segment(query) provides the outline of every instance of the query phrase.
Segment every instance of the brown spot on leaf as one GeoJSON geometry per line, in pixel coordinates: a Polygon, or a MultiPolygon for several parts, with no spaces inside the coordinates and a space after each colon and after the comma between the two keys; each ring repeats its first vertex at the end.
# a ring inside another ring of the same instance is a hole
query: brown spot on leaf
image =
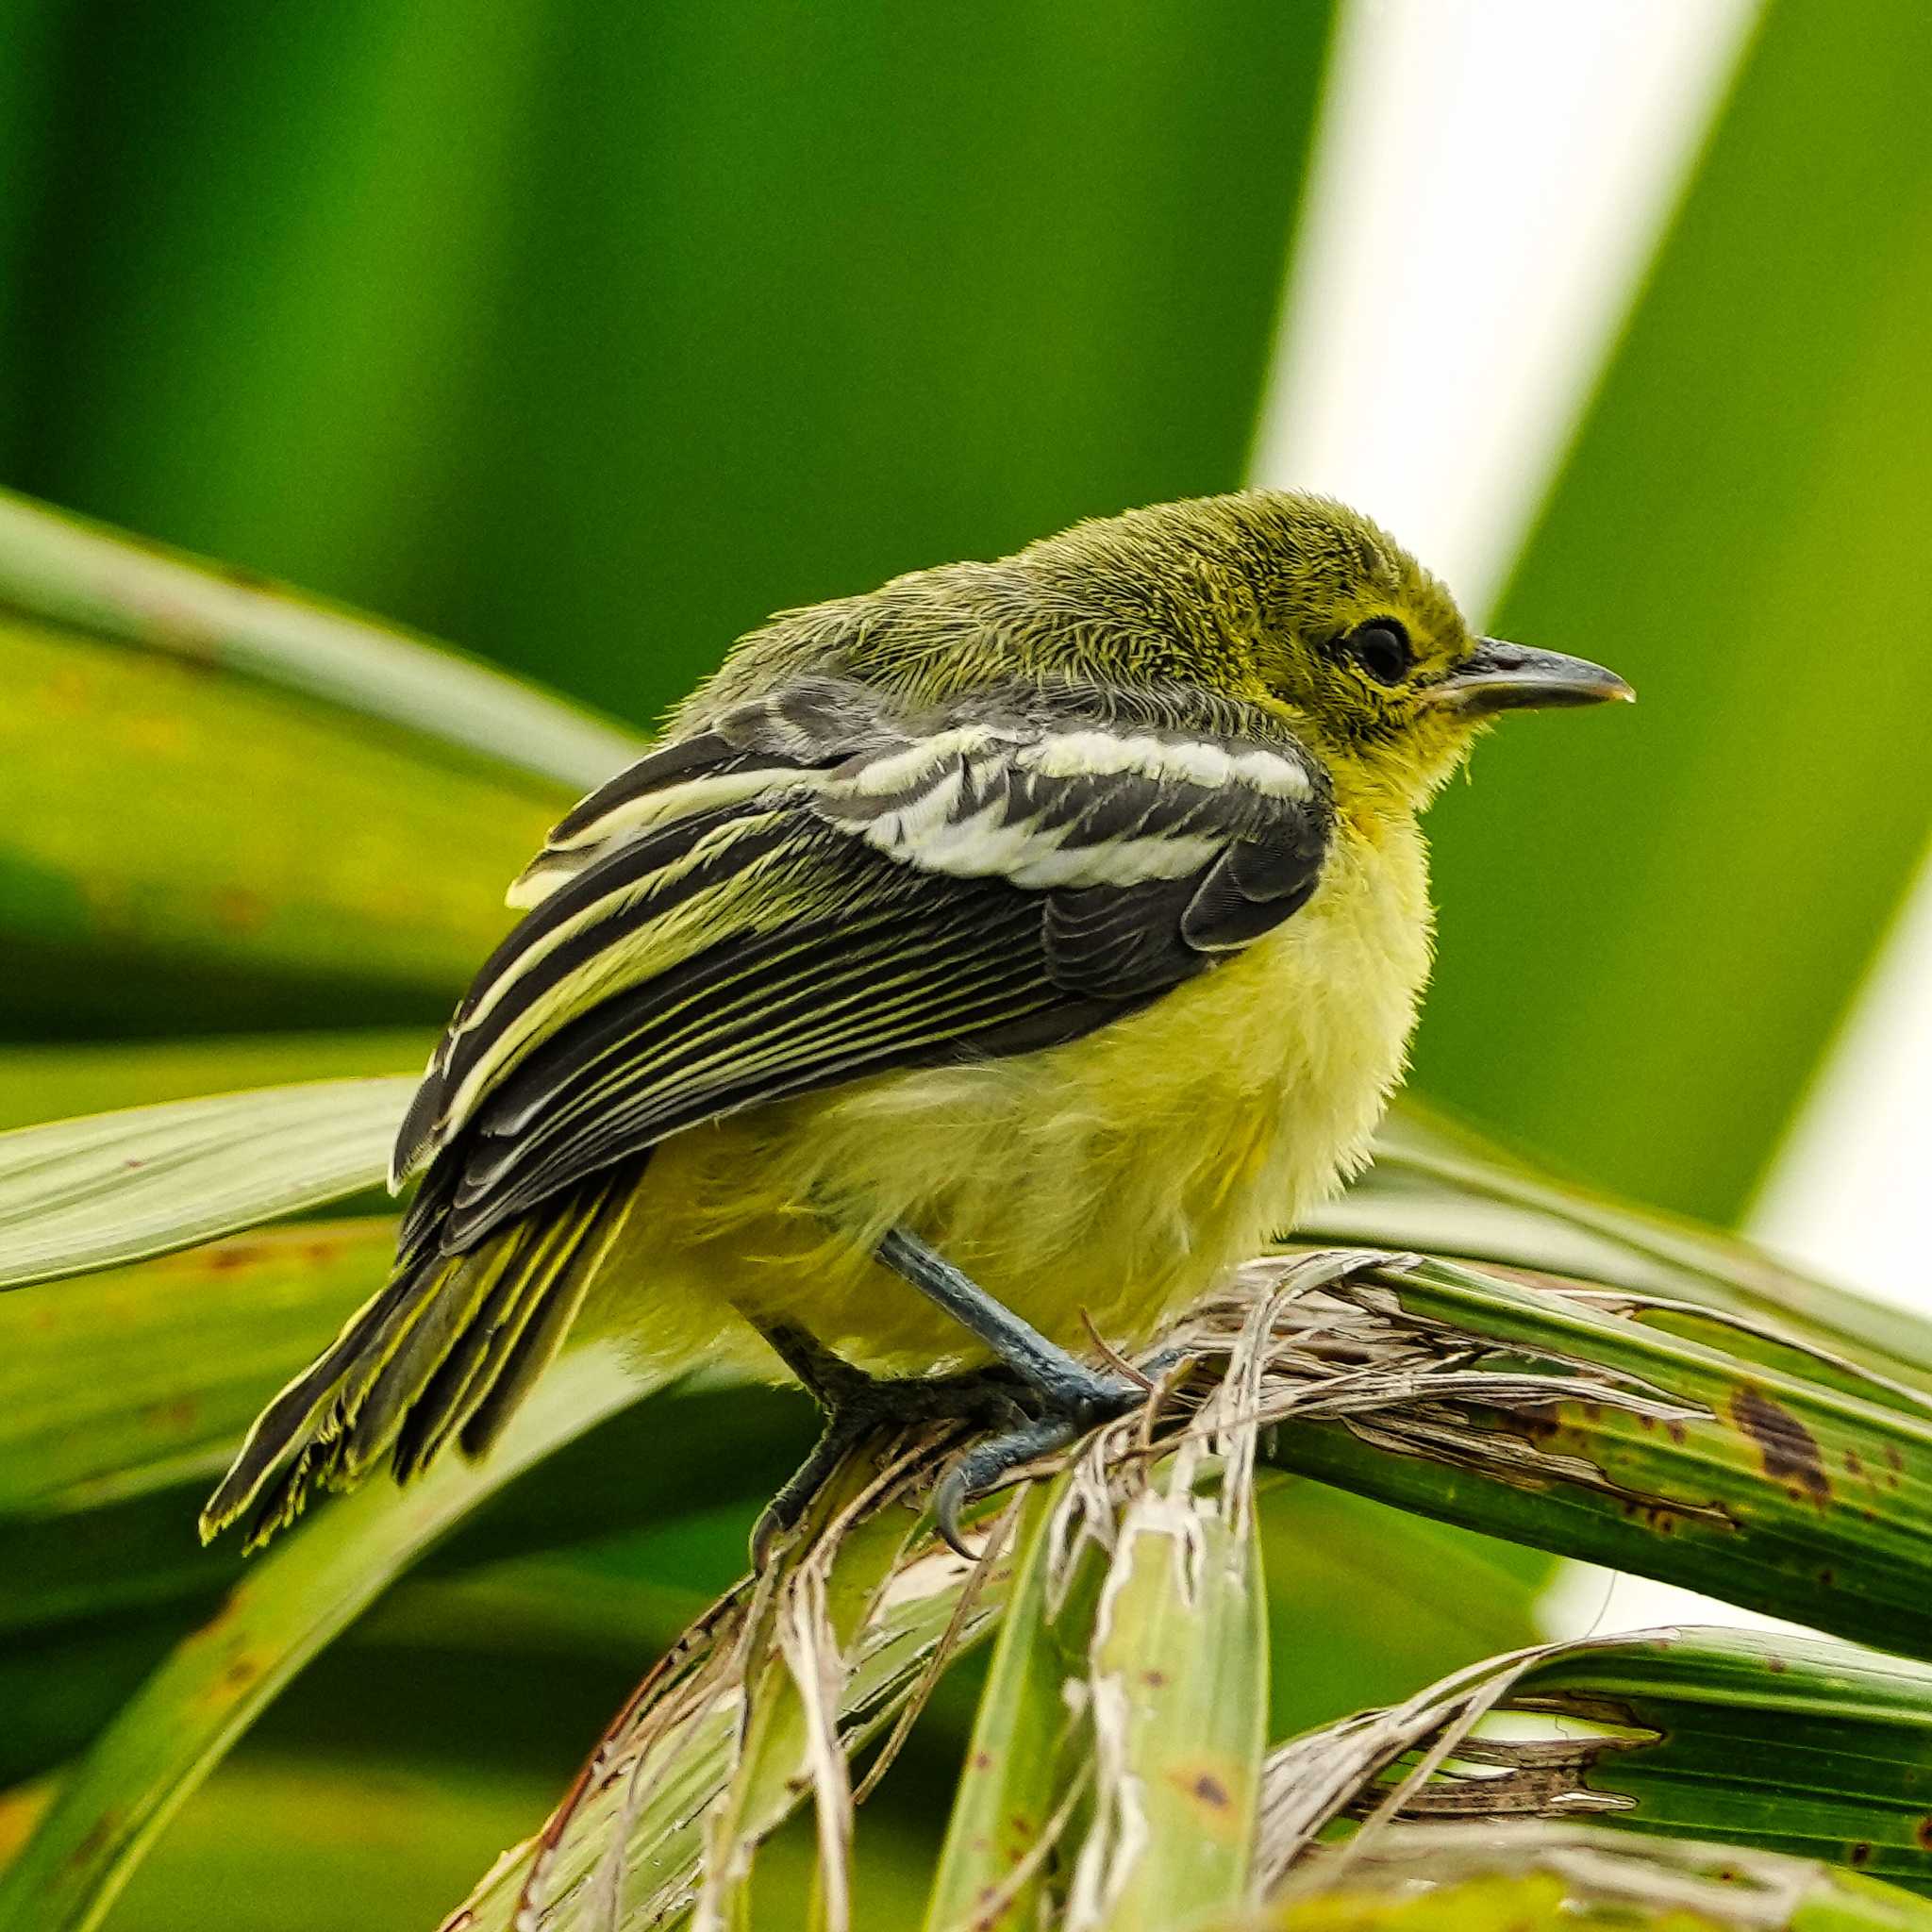
{"type": "Polygon", "coordinates": [[[210,910],[216,922],[232,933],[246,934],[257,930],[265,923],[268,913],[267,902],[259,892],[242,887],[229,886],[219,891],[212,896],[210,910]]]}
{"type": "Polygon", "coordinates": [[[111,1842],[120,1828],[120,1817],[117,1811],[110,1809],[103,1812],[66,1857],[65,1863],[71,1869],[83,1870],[93,1864],[111,1842]]]}
{"type": "Polygon", "coordinates": [[[1855,1866],[1863,1866],[1870,1863],[1874,1854],[1874,1848],[1871,1842],[1862,1840],[1852,1843],[1849,1849],[1849,1860],[1855,1866]]]}
{"type": "Polygon", "coordinates": [[[1786,1673],[1789,1667],[1787,1661],[1780,1656],[1768,1652],[1762,1658],[1766,1669],[1770,1674],[1778,1674],[1786,1673]]]}
{"type": "Polygon", "coordinates": [[[970,1761],[970,1768],[976,1772],[984,1773],[991,1770],[993,1762],[991,1754],[982,1748],[974,1750],[970,1761]]]}
{"type": "Polygon", "coordinates": [[[158,1429],[182,1435],[190,1433],[200,1420],[200,1402],[194,1394],[183,1393],[169,1399],[149,1405],[142,1411],[144,1420],[158,1429]]]}
{"type": "Polygon", "coordinates": [[[1915,1839],[1922,1849],[1932,1850],[1932,1816],[1926,1816],[1920,1819],[1915,1830],[1915,1839]]]}
{"type": "Polygon", "coordinates": [[[1158,1690],[1164,1687],[1168,1680],[1165,1673],[1158,1669],[1148,1669],[1142,1673],[1142,1682],[1148,1688],[1158,1690]]]}
{"type": "Polygon", "coordinates": [[[1765,1474],[1775,1479],[1795,1478],[1794,1498],[1807,1494],[1822,1508],[1831,1500],[1831,1487],[1816,1437],[1795,1415],[1754,1386],[1746,1383],[1737,1390],[1728,1403],[1733,1421],[1757,1447],[1765,1474]]]}
{"type": "Polygon", "coordinates": [[[1197,1757],[1168,1765],[1163,1774],[1163,1781],[1189,1803],[1193,1829],[1221,1842],[1232,1843],[1245,1833],[1249,1823],[1233,1796],[1236,1787],[1233,1765],[1217,1757],[1197,1757]]]}

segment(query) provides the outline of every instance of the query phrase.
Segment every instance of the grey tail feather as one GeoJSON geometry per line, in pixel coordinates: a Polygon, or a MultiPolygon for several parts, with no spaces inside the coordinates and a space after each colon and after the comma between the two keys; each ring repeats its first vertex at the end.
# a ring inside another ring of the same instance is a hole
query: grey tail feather
{"type": "Polygon", "coordinates": [[[591,1280],[621,1231],[636,1194],[637,1169],[627,1164],[553,1200],[462,1255],[447,1256],[428,1242],[405,1252],[390,1282],[351,1317],[332,1345],[275,1397],[258,1418],[199,1520],[205,1542],[253,1509],[245,1546],[253,1551],[292,1522],[315,1491],[354,1488],[387,1456],[399,1482],[420,1474],[454,1436],[473,1458],[491,1447],[563,1340],[591,1280]]]}

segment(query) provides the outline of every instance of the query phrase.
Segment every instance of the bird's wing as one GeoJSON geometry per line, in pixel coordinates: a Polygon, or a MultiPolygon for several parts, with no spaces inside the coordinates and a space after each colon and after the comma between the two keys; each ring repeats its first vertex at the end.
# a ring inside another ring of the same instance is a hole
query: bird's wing
{"type": "Polygon", "coordinates": [[[1303,905],[1317,883],[1332,815],[1320,768],[1259,719],[1198,692],[1123,703],[1095,692],[984,694],[907,725],[866,688],[818,678],[786,689],[652,754],[569,814],[512,894],[531,909],[485,966],[438,1050],[397,1142],[397,1176],[433,1164],[404,1239],[459,1252],[557,1191],[686,1127],[758,1104],[896,1067],[1024,1051],[1074,1039],[1165,991],[1260,936],[1303,905]]]}

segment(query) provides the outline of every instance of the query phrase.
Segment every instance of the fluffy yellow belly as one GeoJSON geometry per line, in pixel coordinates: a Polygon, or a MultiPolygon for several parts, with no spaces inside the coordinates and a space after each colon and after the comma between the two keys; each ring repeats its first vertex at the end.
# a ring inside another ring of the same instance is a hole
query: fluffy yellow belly
{"type": "MultiPolygon", "coordinates": [[[[682,1134],[653,1155],[626,1242],[587,1314],[593,1327],[623,1329],[644,1354],[683,1361],[716,1350],[736,1311],[797,1322],[851,1359],[901,1373],[984,1358],[962,1330],[869,1257],[872,1241],[895,1223],[913,1227],[992,1294],[1063,1344],[1083,1347],[1082,1308],[1111,1340],[1128,1346],[1282,1230],[1360,1160],[1402,1065],[1429,953],[1421,839],[1405,826],[1374,845],[1341,841],[1313,901],[1274,934],[1146,1008],[1073,1044],[1012,1059],[886,1075],[682,1134]]],[[[759,1343],[743,1356],[752,1366],[774,1366],[759,1343]]]]}

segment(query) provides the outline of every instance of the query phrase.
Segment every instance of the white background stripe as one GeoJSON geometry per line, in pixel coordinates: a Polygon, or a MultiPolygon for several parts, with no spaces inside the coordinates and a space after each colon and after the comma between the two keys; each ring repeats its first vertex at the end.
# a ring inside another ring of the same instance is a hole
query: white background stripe
{"type": "Polygon", "coordinates": [[[1700,142],[1755,11],[1747,0],[1344,0],[1274,370],[1251,465],[1255,481],[1324,490],[1365,509],[1445,576],[1474,617],[1489,604],[1543,491],[1700,142]]]}

